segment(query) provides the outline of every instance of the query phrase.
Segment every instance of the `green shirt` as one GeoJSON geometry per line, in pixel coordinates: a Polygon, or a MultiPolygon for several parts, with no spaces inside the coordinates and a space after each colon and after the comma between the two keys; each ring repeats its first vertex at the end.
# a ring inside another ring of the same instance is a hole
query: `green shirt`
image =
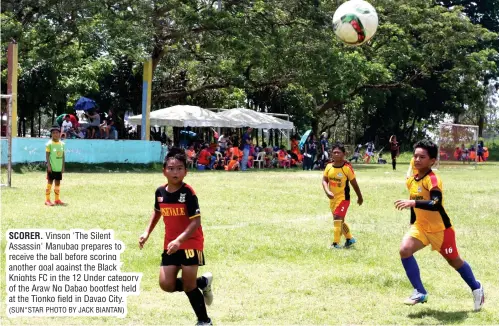
{"type": "Polygon", "coordinates": [[[53,172],[62,172],[63,165],[64,149],[64,145],[65,145],[62,141],[54,142],[52,139],[47,142],[46,147],[46,152],[50,153],[49,157],[51,168],[53,172]]]}
{"type": "Polygon", "coordinates": [[[60,126],[62,126],[62,124],[66,115],[67,114],[62,114],[56,118],[56,123],[60,126]]]}

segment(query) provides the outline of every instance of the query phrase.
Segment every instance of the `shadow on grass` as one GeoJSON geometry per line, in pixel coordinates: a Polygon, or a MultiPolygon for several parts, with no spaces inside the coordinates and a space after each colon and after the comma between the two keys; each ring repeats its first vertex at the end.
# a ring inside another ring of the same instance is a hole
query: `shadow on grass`
{"type": "Polygon", "coordinates": [[[469,311],[452,311],[450,312],[446,311],[442,311],[431,309],[427,309],[414,313],[408,314],[408,318],[419,319],[426,317],[431,317],[436,319],[440,322],[444,324],[451,323],[462,322],[468,317],[469,311]]]}

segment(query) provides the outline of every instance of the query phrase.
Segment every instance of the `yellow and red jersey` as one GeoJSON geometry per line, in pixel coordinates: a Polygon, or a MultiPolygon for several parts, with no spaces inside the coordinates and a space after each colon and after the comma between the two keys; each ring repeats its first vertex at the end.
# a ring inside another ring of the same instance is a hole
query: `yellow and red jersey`
{"type": "Polygon", "coordinates": [[[329,185],[329,189],[334,195],[334,201],[346,200],[350,200],[350,189],[349,182],[355,179],[355,174],[353,169],[351,165],[346,162],[345,161],[341,167],[334,167],[333,163],[329,163],[325,168],[323,176],[327,177],[329,185]]]}
{"type": "Polygon", "coordinates": [[[411,208],[411,223],[417,226],[424,231],[430,233],[439,232],[451,227],[452,223],[445,210],[443,204],[443,189],[441,180],[432,170],[420,179],[418,175],[413,176],[407,179],[407,187],[409,191],[411,200],[432,200],[430,193],[431,190],[439,190],[442,194],[441,208],[437,210],[426,210],[418,208],[411,208]]]}
{"type": "MultiPolygon", "coordinates": [[[[184,183],[181,188],[172,193],[166,191],[167,185],[163,185],[157,188],[155,195],[155,201],[154,210],[161,212],[165,226],[164,250],[166,250],[169,243],[177,238],[188,226],[193,218],[200,217],[200,211],[197,197],[192,187],[184,183]]],[[[203,250],[204,242],[202,227],[200,225],[194,232],[191,237],[181,244],[179,249],[192,249],[203,250]]]]}

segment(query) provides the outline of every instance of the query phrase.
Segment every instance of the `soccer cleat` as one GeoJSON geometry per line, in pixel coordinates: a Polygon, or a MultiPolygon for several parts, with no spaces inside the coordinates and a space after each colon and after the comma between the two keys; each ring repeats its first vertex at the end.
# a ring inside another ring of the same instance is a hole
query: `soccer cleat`
{"type": "Polygon", "coordinates": [[[419,292],[415,289],[414,288],[413,294],[408,298],[404,301],[404,304],[409,305],[414,305],[418,303],[426,303],[428,299],[428,294],[424,294],[419,292]]]}
{"type": "Polygon", "coordinates": [[[480,285],[481,286],[477,289],[472,291],[474,299],[474,311],[480,311],[484,303],[484,292],[483,287],[480,281],[477,280],[477,281],[480,285]]]}
{"type": "Polygon", "coordinates": [[[207,320],[209,321],[198,321],[196,324],[196,326],[208,326],[213,325],[211,319],[207,320]]]}
{"type": "Polygon", "coordinates": [[[46,206],[54,206],[54,202],[53,204],[50,200],[46,200],[45,203],[46,206]]]}
{"type": "Polygon", "coordinates": [[[330,247],[330,249],[342,249],[342,246],[337,243],[332,243],[330,247]]]}
{"type": "Polygon", "coordinates": [[[344,246],[346,248],[348,248],[355,244],[357,242],[355,238],[350,238],[352,239],[347,239],[344,246]]]}
{"type": "Polygon", "coordinates": [[[202,289],[203,294],[206,306],[207,305],[211,305],[213,301],[213,293],[211,287],[213,280],[213,276],[211,272],[206,272],[201,276],[207,279],[207,283],[206,287],[202,289]]]}
{"type": "Polygon", "coordinates": [[[56,205],[61,205],[62,206],[66,204],[60,200],[57,200],[53,203],[56,205]]]}

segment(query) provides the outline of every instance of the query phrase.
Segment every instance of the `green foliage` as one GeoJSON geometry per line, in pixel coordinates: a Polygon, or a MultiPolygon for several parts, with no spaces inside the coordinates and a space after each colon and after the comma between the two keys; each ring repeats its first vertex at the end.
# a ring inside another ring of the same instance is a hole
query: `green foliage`
{"type": "Polygon", "coordinates": [[[70,110],[78,96],[92,96],[103,108],[114,108],[119,117],[126,109],[139,113],[141,105],[142,61],[149,56],[154,60],[153,109],[176,104],[195,104],[207,107],[228,107],[248,105],[267,111],[290,114],[300,130],[312,127],[317,133],[325,129],[350,142],[372,139],[382,142],[392,134],[397,134],[402,141],[410,143],[417,133],[417,123],[430,124],[448,115],[476,120],[483,116],[485,105],[486,80],[497,68],[498,55],[493,43],[498,36],[483,27],[497,32],[495,25],[480,19],[482,11],[492,18],[497,8],[492,5],[473,9],[466,1],[462,8],[449,1],[443,1],[441,6],[429,0],[407,0],[394,7],[392,0],[372,1],[380,17],[380,26],[372,41],[360,47],[347,47],[335,38],[331,25],[331,18],[339,1],[327,0],[309,4],[299,0],[241,1],[222,1],[220,11],[216,1],[153,0],[79,1],[40,2],[33,0],[9,0],[4,3],[2,15],[3,48],[12,36],[20,43],[20,116],[33,117],[40,112],[53,115],[70,110]]]}

